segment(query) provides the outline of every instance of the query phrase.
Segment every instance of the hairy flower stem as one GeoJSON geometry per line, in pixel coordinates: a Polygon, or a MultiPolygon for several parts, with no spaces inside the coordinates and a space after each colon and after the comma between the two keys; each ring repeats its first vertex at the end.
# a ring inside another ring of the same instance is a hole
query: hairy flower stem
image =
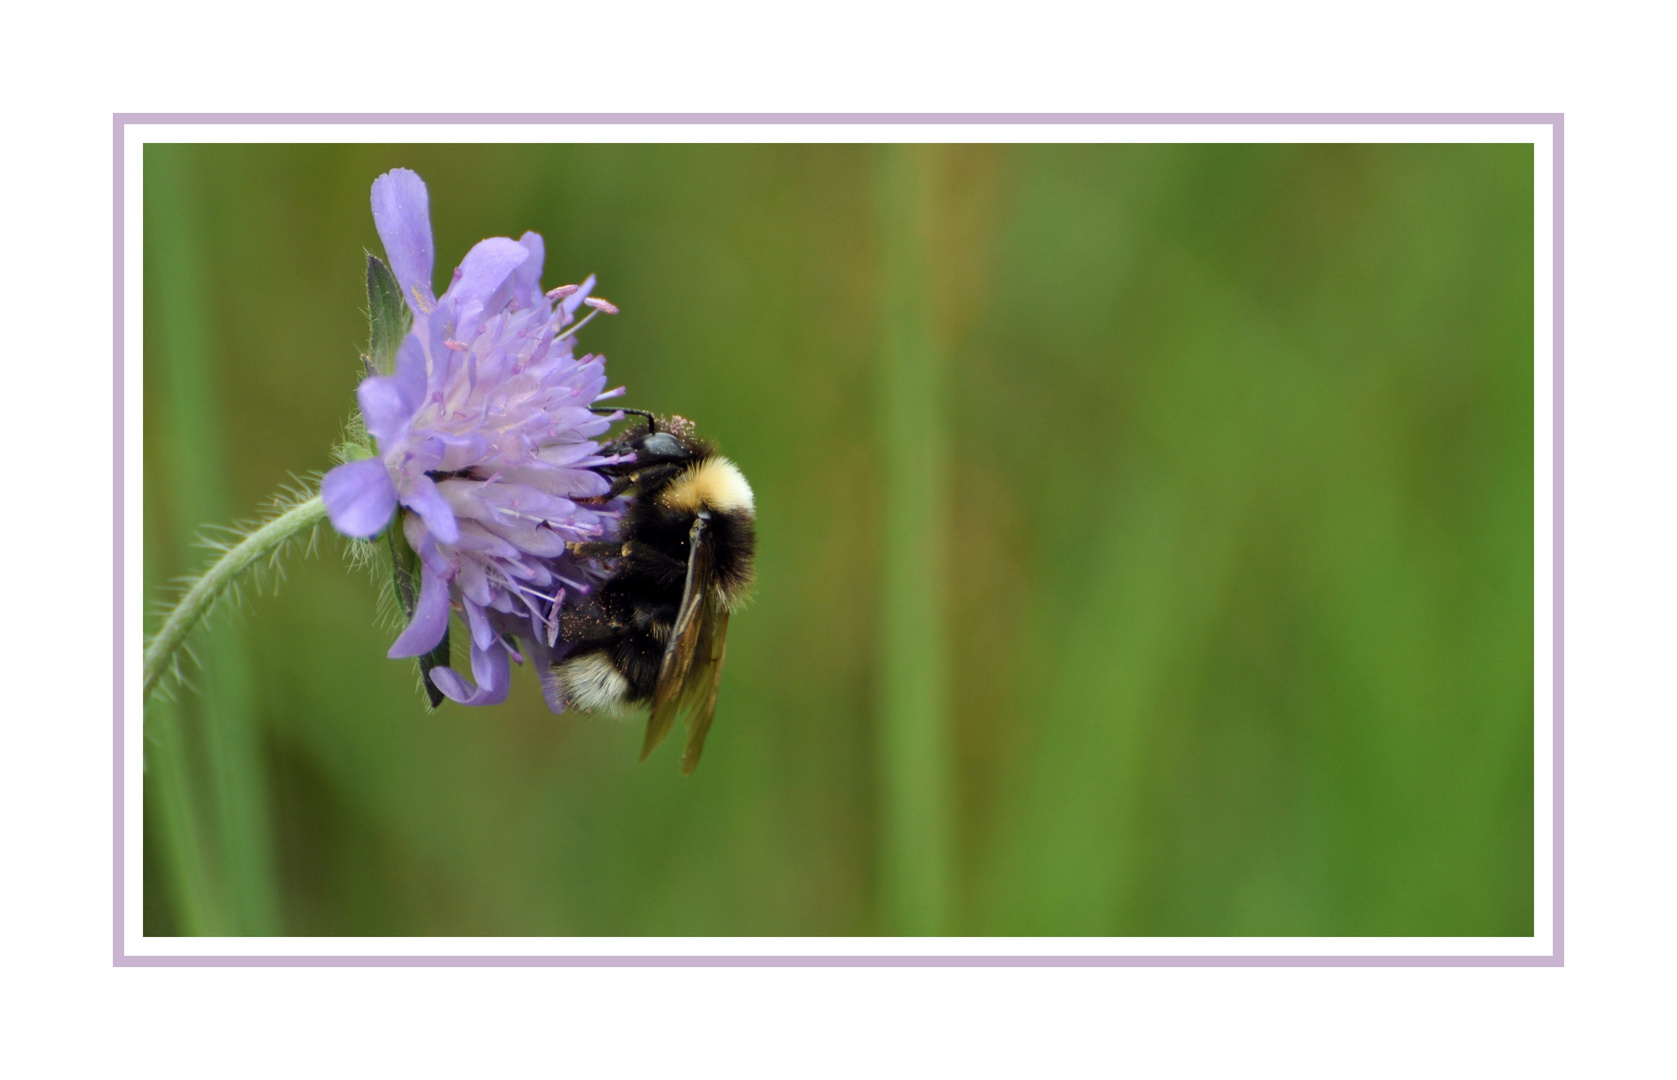
{"type": "Polygon", "coordinates": [[[163,674],[173,666],[178,652],[192,629],[203,619],[230,587],[250,568],[264,558],[271,558],[290,540],[313,529],[328,517],[322,498],[317,495],[287,509],[226,550],[190,587],[180,601],[170,612],[145,652],[143,700],[150,698],[163,674]]]}

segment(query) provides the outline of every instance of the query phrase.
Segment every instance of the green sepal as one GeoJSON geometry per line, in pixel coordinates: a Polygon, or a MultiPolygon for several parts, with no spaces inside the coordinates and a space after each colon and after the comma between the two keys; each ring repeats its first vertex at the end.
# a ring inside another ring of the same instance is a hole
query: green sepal
{"type": "Polygon", "coordinates": [[[403,297],[400,286],[390,269],[381,259],[369,253],[367,257],[367,282],[370,326],[368,351],[364,358],[370,374],[390,375],[393,371],[397,352],[411,325],[411,313],[403,297]]]}
{"type": "Polygon", "coordinates": [[[352,413],[346,424],[342,439],[334,448],[333,455],[338,461],[343,463],[377,457],[377,451],[370,435],[366,430],[363,419],[358,412],[352,413]]]}
{"type": "Polygon", "coordinates": [[[432,709],[440,707],[445,697],[431,680],[430,673],[434,668],[450,666],[450,629],[445,627],[444,633],[438,644],[429,652],[421,656],[418,661],[422,682],[432,709]]]}
{"type": "MultiPolygon", "coordinates": [[[[392,574],[392,585],[397,603],[406,621],[411,621],[415,612],[421,584],[419,559],[399,527],[390,527],[385,530],[392,574]]],[[[417,658],[422,685],[432,708],[439,708],[445,698],[432,682],[429,674],[434,668],[450,666],[450,643],[449,630],[446,626],[442,638],[433,649],[417,658]]]]}

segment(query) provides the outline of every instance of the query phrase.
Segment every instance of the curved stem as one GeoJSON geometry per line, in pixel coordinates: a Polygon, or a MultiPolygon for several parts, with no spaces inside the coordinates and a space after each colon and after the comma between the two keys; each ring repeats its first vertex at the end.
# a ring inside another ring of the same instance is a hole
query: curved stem
{"type": "Polygon", "coordinates": [[[258,528],[226,551],[194,582],[180,601],[169,613],[160,629],[145,651],[142,701],[149,699],[163,673],[169,669],[177,652],[190,632],[237,579],[256,562],[271,555],[296,536],[312,529],[328,517],[321,496],[317,495],[291,507],[258,528]]]}

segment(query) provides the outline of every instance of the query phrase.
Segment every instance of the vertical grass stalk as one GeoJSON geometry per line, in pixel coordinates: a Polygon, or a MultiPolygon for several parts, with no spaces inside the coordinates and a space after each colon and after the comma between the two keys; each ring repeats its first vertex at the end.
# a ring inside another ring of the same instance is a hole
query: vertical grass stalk
{"type": "MultiPolygon", "coordinates": [[[[214,388],[202,203],[195,170],[186,147],[148,147],[145,158],[146,210],[145,230],[147,311],[155,320],[155,346],[147,348],[145,378],[155,386],[158,470],[149,475],[148,510],[169,513],[179,565],[190,566],[203,556],[188,543],[206,525],[234,517],[226,467],[227,448],[214,388]]],[[[158,758],[174,776],[157,787],[157,801],[168,818],[195,822],[192,834],[213,838],[214,897],[192,895],[205,886],[196,874],[182,874],[174,883],[181,914],[220,915],[204,932],[224,934],[273,934],[279,930],[266,792],[246,634],[236,619],[225,617],[196,649],[204,666],[191,676],[200,693],[184,695],[177,712],[182,720],[194,715],[198,723],[157,723],[149,732],[158,758]],[[199,760],[185,741],[195,734],[201,738],[203,768],[188,769],[199,760]]]]}
{"type": "Polygon", "coordinates": [[[147,736],[145,783],[147,814],[157,818],[147,822],[147,842],[157,842],[162,848],[157,864],[167,869],[169,914],[159,919],[159,913],[147,913],[147,923],[165,923],[180,935],[193,936],[221,933],[228,922],[223,913],[206,910],[213,901],[212,875],[205,859],[205,844],[194,809],[193,794],[187,783],[192,771],[186,759],[186,742],[177,705],[167,699],[157,699],[145,704],[147,736]]]}
{"type": "Polygon", "coordinates": [[[887,146],[880,151],[877,213],[880,232],[882,336],[876,425],[882,469],[884,517],[880,619],[880,691],[877,745],[881,788],[881,908],[886,931],[899,934],[934,935],[949,933],[953,868],[947,635],[944,621],[950,461],[948,420],[945,414],[946,358],[931,329],[929,246],[937,147],[887,146]]]}

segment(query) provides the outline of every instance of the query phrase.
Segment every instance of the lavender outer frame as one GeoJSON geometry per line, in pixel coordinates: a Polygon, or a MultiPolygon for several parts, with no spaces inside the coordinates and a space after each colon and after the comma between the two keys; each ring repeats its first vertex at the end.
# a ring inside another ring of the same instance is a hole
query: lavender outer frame
{"type": "Polygon", "coordinates": [[[114,232],[114,484],[113,638],[114,916],[113,967],[1150,967],[1561,967],[1564,959],[1564,113],[1417,113],[1413,114],[1305,113],[854,113],[766,113],[404,114],[300,113],[296,114],[118,113],[113,115],[114,232]],[[1353,124],[1550,125],[1553,133],[1553,521],[1553,720],[1553,903],[1552,954],[1536,956],[650,956],[133,956],[126,953],[123,903],[125,874],[124,677],[124,217],[125,126],[129,124],[234,124],[697,124],[859,124],[1176,125],[1353,124]]]}

